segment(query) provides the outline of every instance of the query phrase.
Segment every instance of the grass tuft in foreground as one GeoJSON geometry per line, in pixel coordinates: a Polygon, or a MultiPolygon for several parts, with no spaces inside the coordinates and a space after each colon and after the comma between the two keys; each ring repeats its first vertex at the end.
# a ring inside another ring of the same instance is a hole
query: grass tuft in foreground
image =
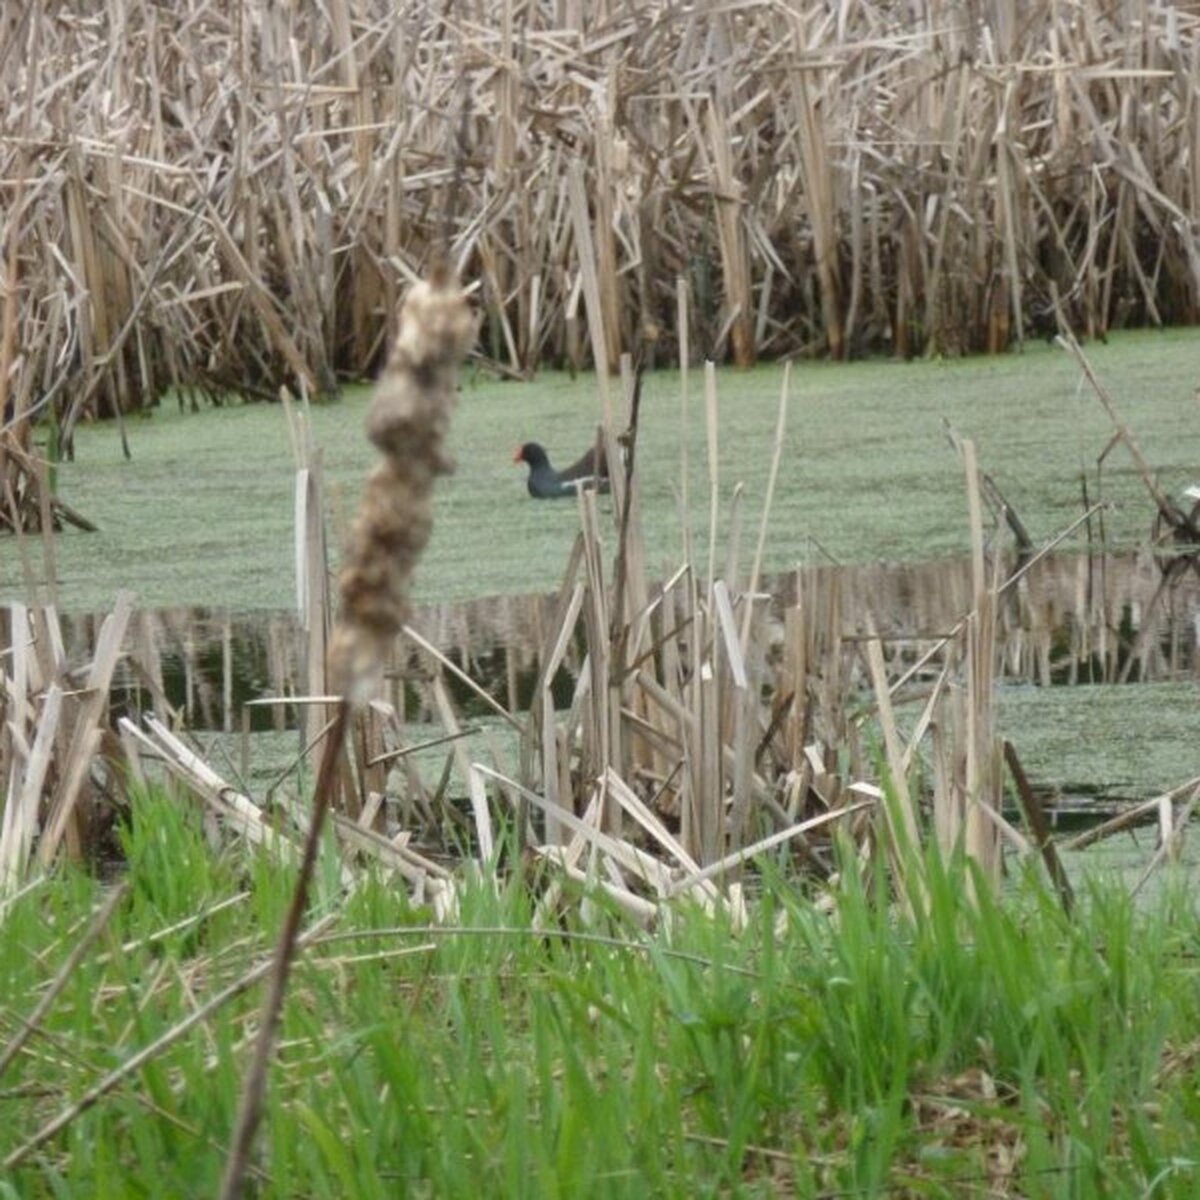
{"type": "MultiPolygon", "coordinates": [[[[338,922],[297,961],[272,1074],[255,1194],[265,1197],[772,1195],[1194,1195],[1200,1179],[1194,1140],[1200,1109],[1195,1082],[1200,1004],[1194,957],[1200,922],[1190,897],[1166,886],[1149,910],[1094,882],[1069,921],[1034,878],[1015,881],[1001,906],[982,887],[972,906],[962,863],[928,861],[929,917],[911,920],[883,901],[883,878],[862,884],[846,869],[828,912],[769,871],[744,932],[685,908],[650,938],[595,903],[571,906],[560,927],[537,931],[528,881],[465,891],[459,928],[437,928],[384,878],[368,878],[341,900],[334,871],[319,872],[312,917],[340,907],[338,922]]],[[[209,1196],[219,1183],[259,997],[248,989],[73,1119],[63,1132],[22,1157],[20,1147],[99,1079],[265,957],[293,877],[239,847],[214,856],[193,813],[162,793],[137,796],[126,836],[130,886],[105,932],[0,1080],[0,1195],[23,1197],[209,1196]]],[[[0,1046],[15,1035],[98,906],[102,884],[68,868],[8,905],[0,947],[0,1046]]]]}

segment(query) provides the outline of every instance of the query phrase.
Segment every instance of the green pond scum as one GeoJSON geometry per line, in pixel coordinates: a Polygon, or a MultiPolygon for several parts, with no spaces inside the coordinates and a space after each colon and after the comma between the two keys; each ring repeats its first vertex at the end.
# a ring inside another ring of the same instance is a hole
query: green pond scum
{"type": "MultiPolygon", "coordinates": [[[[975,441],[981,467],[991,474],[1038,544],[1057,534],[1082,512],[1081,475],[1086,473],[1090,497],[1114,502],[1103,523],[1109,546],[1133,546],[1149,536],[1154,511],[1126,454],[1114,448],[1098,479],[1096,462],[1114,432],[1101,406],[1066,352],[1040,342],[1003,357],[909,362],[795,363],[786,440],[767,541],[766,569],[777,572],[803,562],[935,559],[967,551],[969,539],[963,472],[944,425],[975,441]]],[[[120,586],[133,589],[144,607],[190,604],[245,610],[293,605],[293,465],[285,416],[279,404],[253,403],[182,413],[170,396],[149,417],[128,422],[131,461],[124,458],[116,425],[87,426],[77,433],[75,461],[59,466],[61,496],[100,527],[95,535],[69,529],[57,540],[61,606],[65,612],[106,609],[120,586]]],[[[594,378],[544,372],[531,383],[500,382],[467,370],[451,437],[459,470],[437,490],[434,534],[417,576],[418,602],[555,589],[579,523],[573,503],[533,504],[512,451],[528,439],[543,442],[554,461],[569,461],[590,443],[600,411],[594,378]]],[[[1194,397],[1200,334],[1180,331],[1121,333],[1085,350],[1169,493],[1200,482],[1200,407],[1194,397]]],[[[718,370],[721,558],[733,489],[744,484],[745,527],[755,530],[764,499],[784,368],[768,365],[751,371],[718,370]]],[[[665,576],[681,563],[680,373],[663,369],[646,377],[637,452],[650,574],[665,576]]],[[[312,407],[312,425],[324,465],[331,548],[335,556],[374,456],[362,430],[369,388],[351,385],[338,402],[312,407]]],[[[689,371],[688,492],[697,555],[706,553],[709,497],[702,368],[689,371]]],[[[11,555],[1,591],[7,600],[24,598],[20,569],[11,555]]],[[[1065,548],[1086,546],[1083,530],[1065,548]]]]}

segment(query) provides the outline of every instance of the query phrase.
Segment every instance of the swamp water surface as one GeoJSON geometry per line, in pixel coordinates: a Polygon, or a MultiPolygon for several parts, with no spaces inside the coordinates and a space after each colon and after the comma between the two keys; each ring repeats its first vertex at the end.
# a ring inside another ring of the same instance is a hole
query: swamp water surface
{"type": "MultiPolygon", "coordinates": [[[[997,636],[1000,659],[1000,717],[1002,732],[1017,743],[1035,782],[1070,802],[1140,798],[1196,774],[1200,732],[1200,568],[1191,566],[1166,578],[1157,559],[1145,552],[1123,555],[1049,557],[1036,563],[1001,602],[997,636]]],[[[295,705],[248,703],[305,694],[304,633],[291,612],[232,612],[181,608],[140,611],[131,625],[125,657],[112,698],[118,712],[180,710],[191,731],[281,733],[295,729],[295,705]]],[[[808,568],[769,580],[770,612],[781,633],[783,610],[799,602],[825,604],[844,639],[862,639],[873,622],[889,645],[893,664],[911,661],[952,629],[971,605],[970,563],[963,558],[920,564],[808,568]]],[[[411,624],[511,712],[528,708],[544,647],[553,636],[554,596],[529,594],[433,605],[417,609],[411,624]]],[[[69,661],[86,661],[104,614],[63,618],[69,661]]],[[[422,690],[402,681],[398,661],[388,695],[407,722],[433,721],[422,690]]],[[[568,706],[581,661],[581,641],[570,648],[553,686],[557,705],[568,706]]],[[[448,672],[444,683],[464,717],[486,718],[488,706],[448,672]]]]}

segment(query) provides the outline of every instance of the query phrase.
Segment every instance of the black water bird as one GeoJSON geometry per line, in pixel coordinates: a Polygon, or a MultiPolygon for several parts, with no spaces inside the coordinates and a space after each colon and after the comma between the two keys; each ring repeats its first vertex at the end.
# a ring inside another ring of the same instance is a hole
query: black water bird
{"type": "Polygon", "coordinates": [[[514,454],[513,463],[525,462],[529,468],[527,487],[530,495],[536,499],[548,499],[574,496],[580,488],[593,486],[602,493],[609,491],[608,467],[603,449],[591,448],[564,470],[558,472],[552,467],[545,449],[537,442],[526,442],[514,454]]]}

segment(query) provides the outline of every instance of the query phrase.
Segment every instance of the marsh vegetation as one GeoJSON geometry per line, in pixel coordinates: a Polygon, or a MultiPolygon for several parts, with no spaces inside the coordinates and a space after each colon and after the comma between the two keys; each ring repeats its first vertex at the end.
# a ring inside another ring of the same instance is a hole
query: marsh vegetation
{"type": "MultiPolygon", "coordinates": [[[[997,903],[970,904],[960,863],[932,871],[934,920],[914,920],[877,901],[882,878],[859,883],[852,868],[830,914],[781,870],[769,870],[749,926],[740,931],[687,905],[658,934],[642,934],[598,899],[586,928],[574,916],[538,930],[526,886],[467,888],[456,925],[439,924],[384,877],[364,877],[347,897],[339,882],[339,855],[327,845],[312,906],[312,926],[284,1014],[255,1194],[276,1197],[478,1196],[481,1182],[503,1196],[882,1195],[1138,1195],[1189,1196],[1195,1188],[1197,1001],[1192,954],[1199,933],[1193,897],[1168,889],[1148,912],[1135,910],[1123,886],[1096,881],[1070,920],[1027,878],[997,903]]],[[[259,1009],[249,988],[196,1022],[201,1006],[261,970],[295,874],[233,845],[215,855],[195,813],[160,792],[136,795],[125,837],[125,890],[105,930],[3,1079],[5,1190],[21,1197],[213,1196],[219,1181],[240,1069],[259,1009]],[[29,1146],[43,1127],[104,1082],[107,1090],[56,1139],[29,1146]],[[128,1064],[161,1038],[163,1051],[139,1069],[128,1064]]],[[[97,879],[71,868],[5,906],[0,1041],[14,1039],[106,893],[97,879]]]]}
{"type": "Polygon", "coordinates": [[[90,15],[35,4],[0,12],[0,77],[20,100],[0,113],[0,403],[7,609],[0,661],[0,1116],[0,1195],[478,1195],[482,1181],[507,1195],[1186,1195],[1196,1190],[1194,817],[1200,801],[1194,730],[1200,530],[1194,335],[1110,330],[1196,318],[1194,16],[1185,6],[975,5],[708,6],[512,3],[476,11],[358,0],[321,6],[124,1],[90,15]],[[510,450],[533,438],[566,460],[598,439],[612,465],[611,494],[532,504],[510,450]],[[482,333],[459,394],[453,377],[479,319],[482,333]],[[371,374],[389,361],[373,395],[344,384],[371,374]],[[893,362],[822,363],[884,350],[893,362]],[[1021,351],[966,363],[964,351],[1021,351]]]}
{"type": "MultiPolygon", "coordinates": [[[[251,1185],[269,1195],[467,1191],[486,1170],[511,1194],[689,1194],[707,1186],[765,1195],[900,1189],[1087,1190],[1096,1178],[1189,1187],[1191,989],[1181,953],[1196,914],[1166,863],[1190,870],[1184,842],[1199,781],[1132,784],[1163,795],[1132,815],[1156,828],[1131,861],[1056,853],[1037,831],[1039,804],[1000,775],[999,741],[1021,727],[994,689],[1006,672],[1049,685],[1072,670],[1115,681],[1138,648],[1117,626],[1156,592],[1157,557],[1042,558],[1018,568],[998,522],[987,535],[966,472],[969,560],[915,568],[810,566],[767,602],[760,595],[772,486],[750,514],[692,531],[684,508],[681,543],[721,550],[705,583],[702,549],[658,589],[646,571],[646,501],[633,522],[619,515],[640,498],[636,473],[608,507],[566,505],[581,525],[562,586],[530,616],[532,694],[478,683],[470,644],[454,653],[455,608],[429,606],[356,726],[331,795],[337,811],[318,855],[265,1102],[263,1151],[247,1163],[251,1185]],[[1065,627],[1053,625],[1068,596],[1089,598],[1065,627]],[[1017,568],[1026,575],[1010,604],[1003,582],[1017,568]]],[[[169,1176],[190,1195],[210,1190],[227,1160],[242,1061],[260,1031],[252,988],[271,973],[268,940],[291,897],[316,763],[296,748],[268,779],[239,771],[238,748],[188,740],[138,708],[168,715],[163,648],[179,651],[186,695],[222,682],[212,710],[230,724],[235,626],[221,613],[206,644],[191,621],[122,610],[129,639],[77,629],[63,643],[115,672],[114,644],[127,644],[120,754],[99,759],[72,812],[112,811],[115,826],[66,819],[64,849],[115,842],[122,882],[81,942],[100,884],[74,866],[51,878],[13,865],[6,917],[31,965],[11,972],[5,1011],[37,1014],[7,1031],[23,1104],[5,1162],[25,1194],[77,1193],[99,1161],[123,1190],[169,1176]],[[44,991],[69,944],[79,951],[44,991]]],[[[264,709],[315,746],[329,727],[302,693],[314,690],[313,615],[329,608],[309,559],[322,545],[309,523],[295,571],[309,583],[299,627],[264,614],[280,698],[264,709]]],[[[1193,676],[1196,653],[1165,624],[1141,648],[1140,675],[1193,676]]],[[[1041,702],[1040,723],[1078,743],[1069,718],[1041,702]]],[[[1195,685],[1161,684],[1153,700],[1186,707],[1195,685]]],[[[1137,687],[1109,687],[1116,732],[1135,710],[1112,695],[1137,687]]],[[[785,439],[777,436],[768,481],[778,489],[785,439]]],[[[1195,604],[1184,572],[1171,604],[1195,604]]],[[[36,669],[18,636],[19,679],[36,669]]],[[[310,458],[296,477],[306,489],[319,477],[310,458]]],[[[497,601],[475,623],[496,634],[497,601]]],[[[215,428],[226,412],[185,427],[215,428]]]]}
{"type": "Polygon", "coordinates": [[[281,384],[316,397],[378,368],[398,296],[445,235],[466,278],[480,283],[485,353],[509,374],[588,360],[610,370],[644,332],[657,338],[662,362],[677,361],[679,287],[690,295],[692,349],[741,364],[797,352],[839,358],[880,350],[902,357],[1000,349],[1055,330],[1055,293],[1079,334],[1196,320],[1198,282],[1189,229],[1197,217],[1193,92],[1197,19],[1191,5],[1000,4],[704,5],[512,2],[468,5],[453,19],[422,2],[363,0],[281,6],[250,0],[231,14],[207,0],[171,6],[131,0],[84,15],[61,7],[8,5],[0,16],[0,82],[15,100],[0,115],[1,241],[8,270],[3,380],[17,406],[56,410],[67,446],[87,413],[132,413],[176,385],[218,401],[229,391],[275,397],[281,384]],[[446,215],[456,178],[462,198],[446,215]]]}

